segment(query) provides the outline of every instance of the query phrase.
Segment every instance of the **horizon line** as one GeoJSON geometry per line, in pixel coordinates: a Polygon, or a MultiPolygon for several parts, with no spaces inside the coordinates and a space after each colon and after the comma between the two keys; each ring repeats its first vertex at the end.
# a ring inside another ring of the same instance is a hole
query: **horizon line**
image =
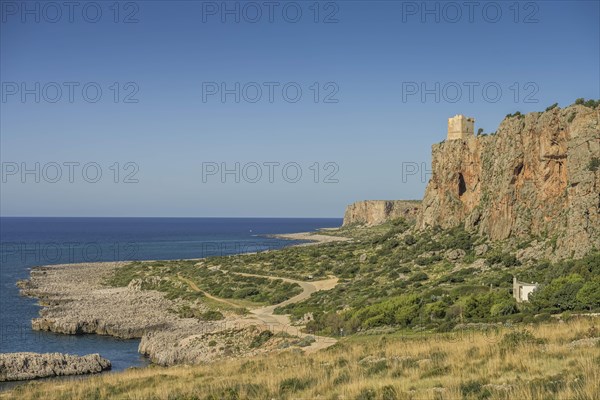
{"type": "Polygon", "coordinates": [[[42,216],[11,216],[13,215],[6,216],[0,215],[0,218],[178,218],[217,219],[231,219],[238,218],[257,219],[261,218],[278,219],[343,219],[343,217],[300,217],[278,216],[236,216],[232,217],[220,216],[209,216],[211,217],[203,216],[42,216]]]}

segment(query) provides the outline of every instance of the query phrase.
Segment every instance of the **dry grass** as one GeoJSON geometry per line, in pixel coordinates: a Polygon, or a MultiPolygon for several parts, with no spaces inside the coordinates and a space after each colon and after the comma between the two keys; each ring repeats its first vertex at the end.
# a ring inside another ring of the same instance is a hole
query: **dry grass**
{"type": "Polygon", "coordinates": [[[0,398],[37,399],[89,399],[93,398],[158,399],[334,399],[433,399],[597,399],[600,392],[600,346],[574,348],[569,345],[573,340],[599,335],[593,319],[580,318],[566,322],[526,327],[533,336],[521,334],[524,327],[506,328],[487,335],[480,332],[437,335],[433,334],[372,336],[357,336],[343,340],[328,350],[309,355],[290,352],[267,355],[250,359],[227,360],[207,365],[164,368],[155,367],[101,375],[84,380],[33,382],[22,386],[15,391],[1,394],[0,398]]]}

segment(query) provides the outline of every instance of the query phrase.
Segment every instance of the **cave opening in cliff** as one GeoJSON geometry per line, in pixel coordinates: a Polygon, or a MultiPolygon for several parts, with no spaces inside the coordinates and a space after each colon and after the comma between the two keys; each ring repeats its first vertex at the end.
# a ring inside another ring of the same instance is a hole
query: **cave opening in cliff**
{"type": "Polygon", "coordinates": [[[514,171],[514,175],[517,176],[521,174],[523,170],[524,166],[523,163],[519,163],[515,169],[514,171]]]}
{"type": "Polygon", "coordinates": [[[461,173],[459,173],[458,180],[459,178],[458,185],[458,192],[459,196],[461,196],[465,193],[467,189],[463,174],[461,173]]]}
{"type": "Polygon", "coordinates": [[[511,184],[514,184],[523,171],[524,167],[524,165],[523,163],[519,163],[514,169],[513,173],[513,177],[511,179],[511,184]]]}

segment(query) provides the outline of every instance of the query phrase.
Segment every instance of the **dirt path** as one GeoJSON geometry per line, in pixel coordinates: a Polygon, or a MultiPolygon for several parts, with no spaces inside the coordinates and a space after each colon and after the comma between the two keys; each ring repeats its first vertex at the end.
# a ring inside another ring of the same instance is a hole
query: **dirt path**
{"type": "Polygon", "coordinates": [[[235,308],[240,308],[241,306],[225,299],[216,297],[205,291],[204,291],[197,286],[194,282],[189,279],[186,278],[179,275],[178,274],[178,279],[179,279],[188,285],[193,291],[202,293],[204,296],[208,298],[217,302],[223,303],[235,308]]]}
{"type": "MultiPolygon", "coordinates": [[[[336,286],[339,278],[333,277],[329,279],[311,282],[300,281],[287,278],[235,272],[226,272],[243,276],[265,278],[274,280],[276,279],[291,283],[299,284],[303,291],[299,294],[278,304],[249,310],[251,315],[245,317],[240,320],[240,323],[250,325],[258,322],[265,325],[274,333],[285,332],[302,338],[310,336],[316,340],[311,345],[303,348],[305,352],[312,352],[329,347],[337,342],[335,338],[312,335],[301,332],[301,326],[292,326],[291,321],[288,315],[278,315],[274,314],[274,310],[278,307],[300,302],[308,298],[314,293],[321,290],[329,290],[336,286]]],[[[226,300],[213,296],[202,290],[192,281],[186,278],[179,276],[181,280],[188,284],[190,288],[194,291],[203,293],[208,298],[235,307],[240,306],[226,300]]]]}

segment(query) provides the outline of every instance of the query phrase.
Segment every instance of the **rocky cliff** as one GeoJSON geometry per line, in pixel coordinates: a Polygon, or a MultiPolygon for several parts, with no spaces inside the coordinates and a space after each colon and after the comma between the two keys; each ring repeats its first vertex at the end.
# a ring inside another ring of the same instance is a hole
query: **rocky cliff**
{"type": "Polygon", "coordinates": [[[557,107],[547,111],[506,117],[494,135],[471,137],[466,140],[453,140],[433,145],[432,154],[432,175],[426,190],[417,224],[421,228],[436,226],[446,228],[463,225],[467,230],[485,235],[494,240],[513,238],[519,240],[534,238],[551,243],[556,257],[580,257],[593,248],[600,248],[600,159],[600,107],[591,108],[580,105],[573,105],[563,109],[557,107]]]}
{"type": "Polygon", "coordinates": [[[386,221],[402,217],[408,220],[416,220],[420,206],[420,201],[383,200],[369,200],[367,201],[360,201],[347,206],[344,217],[343,224],[345,226],[356,223],[361,224],[374,225],[382,223],[386,221]]]}

